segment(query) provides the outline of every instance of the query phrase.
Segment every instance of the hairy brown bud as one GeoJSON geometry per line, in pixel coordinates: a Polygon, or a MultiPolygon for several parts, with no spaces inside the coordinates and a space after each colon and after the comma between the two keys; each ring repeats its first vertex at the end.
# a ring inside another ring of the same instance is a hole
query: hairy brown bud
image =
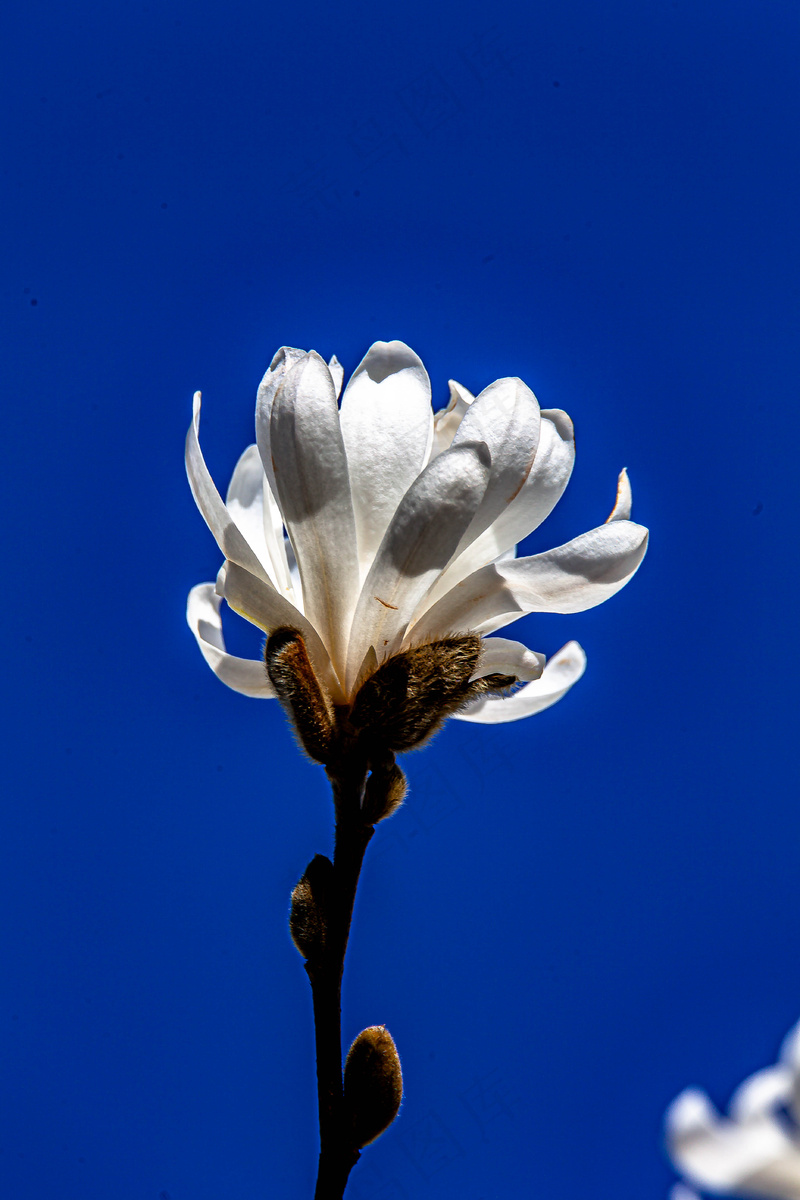
{"type": "Polygon", "coordinates": [[[296,947],[304,958],[309,959],[316,957],[324,951],[326,942],[329,898],[334,866],[326,856],[316,855],[311,861],[292,893],[289,921],[290,932],[296,947]]]}
{"type": "Polygon", "coordinates": [[[353,1042],[347,1056],[344,1072],[344,1100],[347,1117],[351,1124],[355,1146],[359,1149],[377,1139],[394,1120],[399,1110],[403,1092],[401,1065],[393,1039],[384,1026],[374,1026],[363,1030],[353,1042]]]}
{"type": "Polygon", "coordinates": [[[407,780],[402,770],[397,765],[393,754],[389,752],[382,758],[370,764],[370,774],[366,782],[362,807],[362,815],[367,824],[372,825],[394,814],[404,801],[407,789],[407,780]]]}
{"type": "Polygon", "coordinates": [[[399,753],[420,745],[440,727],[446,718],[477,696],[506,688],[517,681],[512,677],[495,675],[471,681],[481,655],[481,637],[475,633],[441,639],[404,650],[390,657],[368,677],[357,692],[350,717],[352,725],[380,746],[399,753]]]}
{"type": "Polygon", "coordinates": [[[332,704],[314,672],[303,638],[297,630],[282,627],[274,631],[268,639],[265,649],[265,661],[269,677],[306,753],[315,761],[323,764],[328,761],[334,738],[334,721],[332,704]]]}

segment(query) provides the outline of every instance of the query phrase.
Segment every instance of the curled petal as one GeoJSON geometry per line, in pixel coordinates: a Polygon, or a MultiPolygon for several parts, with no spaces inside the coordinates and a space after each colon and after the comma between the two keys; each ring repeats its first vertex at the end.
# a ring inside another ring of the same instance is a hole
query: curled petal
{"type": "Polygon", "coordinates": [[[237,657],[226,653],[220,614],[221,598],[215,594],[214,584],[204,583],[193,588],[189,594],[187,606],[187,620],[205,660],[220,680],[239,693],[256,698],[275,698],[276,692],[269,679],[264,662],[237,657]]]}
{"type": "Polygon", "coordinates": [[[489,454],[484,444],[453,447],[430,463],[406,492],[384,537],[372,567],[363,585],[354,617],[347,672],[348,688],[354,683],[367,651],[373,646],[380,658],[393,651],[395,638],[403,633],[412,613],[450,558],[479,505],[485,489],[490,467],[489,454]]]}
{"type": "Polygon", "coordinates": [[[340,418],[351,485],[362,574],[366,573],[400,501],[428,460],[432,437],[431,391],[428,375],[419,357],[401,341],[375,342],[352,376],[343,394],[340,418]]]}
{"type": "Polygon", "coordinates": [[[237,563],[258,577],[268,581],[267,571],[223,502],[209,473],[199,445],[199,425],[201,405],[201,392],[194,394],[192,423],[187,434],[185,456],[187,474],[194,499],[224,556],[237,563]]]}
{"type": "Polygon", "coordinates": [[[616,500],[612,511],[607,519],[607,523],[619,520],[629,520],[632,508],[632,491],[627,471],[624,467],[619,475],[616,500]]]}
{"type": "Polygon", "coordinates": [[[343,368],[335,354],[329,359],[328,366],[334,385],[337,401],[341,392],[344,374],[343,368]]]}
{"type": "Polygon", "coordinates": [[[434,422],[433,441],[431,449],[431,458],[434,458],[450,447],[457,430],[468,408],[475,401],[475,396],[460,384],[453,380],[449,380],[450,399],[447,407],[434,415],[434,422]]]}
{"type": "Polygon", "coordinates": [[[539,679],[529,683],[510,696],[502,697],[483,697],[473,702],[462,712],[455,714],[458,719],[487,724],[502,723],[528,717],[544,710],[559,701],[583,675],[586,663],[585,653],[577,642],[573,641],[568,643],[548,661],[539,679]]]}
{"type": "Polygon", "coordinates": [[[306,352],[297,348],[284,346],[277,351],[258,388],[256,404],[256,439],[264,470],[272,490],[276,494],[270,427],[272,408],[277,391],[287,373],[305,357],[306,352]]]}
{"type": "Polygon", "coordinates": [[[332,379],[325,362],[312,351],[287,372],[274,398],[270,417],[270,442],[274,463],[276,494],[297,561],[302,587],[304,610],[328,649],[333,663],[343,671],[350,621],[358,587],[358,570],[355,527],[347,463],[339,423],[339,413],[332,379]]]}
{"type": "Polygon", "coordinates": [[[796,1200],[800,1186],[800,1151],[774,1116],[762,1113],[744,1121],[727,1120],[719,1116],[704,1093],[696,1089],[687,1089],[673,1103],[667,1112],[666,1129],[667,1148],[677,1167],[698,1187],[785,1200],[796,1200]]]}
{"type": "Polygon", "coordinates": [[[527,682],[539,679],[544,669],[546,660],[544,655],[530,650],[519,642],[502,638],[491,637],[482,640],[481,656],[478,668],[472,675],[472,680],[491,675],[511,676],[522,682],[527,682]]]}

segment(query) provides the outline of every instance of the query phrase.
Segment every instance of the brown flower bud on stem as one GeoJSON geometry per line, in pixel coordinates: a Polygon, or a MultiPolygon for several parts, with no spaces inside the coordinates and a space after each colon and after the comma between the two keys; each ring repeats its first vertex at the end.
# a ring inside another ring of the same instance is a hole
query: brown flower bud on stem
{"type": "Polygon", "coordinates": [[[268,675],[296,731],[302,747],[313,760],[323,764],[328,760],[334,737],[334,721],[331,701],[316,677],[303,639],[299,631],[289,628],[279,628],[270,635],[265,648],[265,659],[268,675]]]}
{"type": "Polygon", "coordinates": [[[331,891],[333,884],[333,863],[324,855],[316,855],[309,864],[292,893],[289,921],[290,932],[296,947],[303,957],[310,960],[324,953],[327,940],[331,891]]]}
{"type": "Polygon", "coordinates": [[[396,763],[394,756],[390,751],[385,756],[371,761],[370,765],[371,769],[365,785],[362,807],[362,815],[365,822],[372,825],[394,814],[402,804],[407,790],[407,780],[402,770],[396,763]]]}
{"type": "Polygon", "coordinates": [[[403,1091],[401,1065],[393,1039],[384,1026],[373,1026],[362,1031],[350,1046],[344,1069],[344,1102],[347,1119],[351,1124],[355,1146],[360,1149],[378,1138],[396,1117],[400,1107],[403,1091]]]}

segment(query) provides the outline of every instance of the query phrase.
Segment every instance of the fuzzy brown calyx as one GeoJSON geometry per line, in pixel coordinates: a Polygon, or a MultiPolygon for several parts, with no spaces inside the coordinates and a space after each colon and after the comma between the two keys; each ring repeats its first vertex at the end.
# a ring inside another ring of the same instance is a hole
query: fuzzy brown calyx
{"type": "Polygon", "coordinates": [[[334,741],[335,727],[332,702],[314,672],[302,635],[298,630],[282,626],[269,636],[265,649],[265,661],[268,675],[305,751],[314,761],[324,764],[329,760],[334,741]]]}
{"type": "Polygon", "coordinates": [[[402,1073],[399,1057],[393,1040],[385,1026],[373,1026],[362,1031],[350,1046],[344,1069],[344,1102],[348,1120],[351,1125],[355,1146],[359,1149],[377,1139],[394,1120],[399,1110],[403,1092],[402,1073]]]}
{"type": "Polygon", "coordinates": [[[350,715],[350,723],[369,740],[396,753],[407,751],[420,745],[436,732],[446,718],[460,709],[469,701],[488,692],[505,690],[517,681],[514,677],[494,675],[471,680],[480,660],[482,640],[478,634],[466,634],[441,639],[403,650],[389,658],[366,679],[356,695],[350,715]]]}

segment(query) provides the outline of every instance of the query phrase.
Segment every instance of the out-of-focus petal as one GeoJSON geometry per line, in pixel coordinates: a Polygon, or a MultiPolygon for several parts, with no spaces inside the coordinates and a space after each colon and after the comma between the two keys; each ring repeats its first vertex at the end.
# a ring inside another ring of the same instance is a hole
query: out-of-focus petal
{"type": "Polygon", "coordinates": [[[434,416],[433,440],[431,450],[431,459],[436,457],[451,445],[456,432],[468,408],[475,401],[475,396],[455,380],[449,380],[450,399],[446,408],[438,411],[434,416]]]}
{"type": "Polygon", "coordinates": [[[530,650],[519,642],[503,638],[491,637],[483,639],[479,666],[472,676],[473,680],[494,674],[515,677],[518,681],[525,682],[539,679],[544,669],[546,660],[544,655],[530,650]]]}
{"type": "Polygon", "coordinates": [[[485,489],[490,467],[489,455],[486,446],[471,444],[451,448],[428,465],[406,492],[385,535],[372,567],[363,585],[354,617],[347,672],[348,688],[354,683],[366,653],[372,645],[380,658],[393,650],[396,636],[401,636],[415,608],[449,559],[478,507],[485,489]]]}
{"type": "Polygon", "coordinates": [[[728,1112],[733,1119],[740,1122],[746,1122],[765,1115],[770,1115],[779,1107],[791,1100],[793,1079],[791,1070],[786,1065],[776,1065],[757,1072],[740,1085],[731,1099],[728,1112]]]}
{"type": "Polygon", "coordinates": [[[624,467],[619,476],[616,500],[612,511],[607,519],[607,523],[618,520],[630,520],[632,505],[632,491],[627,471],[624,467]]]}
{"type": "Polygon", "coordinates": [[[793,1083],[793,1089],[792,1108],[796,1122],[800,1125],[800,1023],[797,1023],[785,1038],[781,1047],[780,1056],[781,1062],[788,1067],[792,1075],[793,1083]]]}
{"type": "Polygon", "coordinates": [[[481,503],[462,539],[458,549],[459,554],[504,514],[519,495],[532,467],[538,444],[540,423],[539,405],[532,391],[519,378],[503,378],[489,385],[469,407],[459,425],[452,442],[453,447],[474,442],[485,442],[491,454],[491,468],[488,483],[481,503]]]}
{"type": "Polygon", "coordinates": [[[574,462],[574,434],[571,419],[561,410],[542,410],[539,443],[533,465],[519,493],[491,525],[446,568],[426,602],[429,607],[470,574],[509,552],[520,541],[542,523],[560,498],[569,480],[574,462]]]}
{"type": "Polygon", "coordinates": [[[349,477],[333,382],[325,362],[313,350],[286,374],[272,402],[270,437],[276,485],[276,495],[297,560],[302,587],[304,612],[327,646],[336,670],[344,669],[349,628],[358,586],[356,536],[349,477]]]}
{"type": "Polygon", "coordinates": [[[458,719],[489,724],[513,721],[539,713],[559,701],[583,675],[586,663],[585,653],[577,642],[571,641],[548,661],[540,678],[528,683],[512,695],[505,697],[482,697],[471,703],[465,710],[455,715],[458,719]]]}
{"type": "Polygon", "coordinates": [[[556,549],[526,558],[499,561],[482,568],[455,587],[422,615],[413,627],[413,636],[421,638],[468,630],[489,634],[528,612],[574,613],[594,607],[612,596],[628,582],[638,568],[646,552],[648,531],[635,523],[621,521],[601,526],[556,549]]]}
{"type": "Polygon", "coordinates": [[[317,631],[300,611],[270,585],[265,583],[234,563],[228,562],[218,579],[217,591],[221,590],[229,606],[247,620],[268,634],[281,627],[296,629],[302,634],[310,657],[319,677],[323,680],[337,703],[343,702],[344,694],[331,665],[329,654],[317,631]]]}
{"type": "Polygon", "coordinates": [[[430,381],[421,360],[401,341],[375,342],[349,380],[342,399],[340,418],[352,493],[362,578],[366,574],[400,501],[428,460],[432,436],[432,418],[430,381]]]}
{"type": "Polygon", "coordinates": [[[770,1115],[763,1115],[741,1122],[721,1118],[704,1093],[696,1089],[687,1089],[670,1106],[666,1119],[667,1148],[676,1166],[697,1186],[747,1196],[772,1198],[776,1200],[796,1200],[800,1192],[800,1151],[777,1120],[770,1115]]]}
{"type": "Polygon", "coordinates": [[[268,572],[227,509],[209,473],[199,445],[199,425],[201,405],[201,392],[194,394],[193,409],[193,419],[186,437],[185,460],[187,474],[194,499],[225,558],[238,563],[259,578],[268,579],[268,572]]]}
{"type": "Polygon", "coordinates": [[[276,694],[267,674],[263,660],[243,659],[226,653],[220,614],[221,598],[215,593],[214,583],[204,583],[193,588],[189,594],[187,606],[187,620],[205,660],[220,680],[239,693],[256,698],[274,698],[276,694]]]}
{"type": "Polygon", "coordinates": [[[333,355],[329,361],[328,366],[334,385],[337,401],[341,392],[344,374],[343,368],[336,355],[333,355]]]}

